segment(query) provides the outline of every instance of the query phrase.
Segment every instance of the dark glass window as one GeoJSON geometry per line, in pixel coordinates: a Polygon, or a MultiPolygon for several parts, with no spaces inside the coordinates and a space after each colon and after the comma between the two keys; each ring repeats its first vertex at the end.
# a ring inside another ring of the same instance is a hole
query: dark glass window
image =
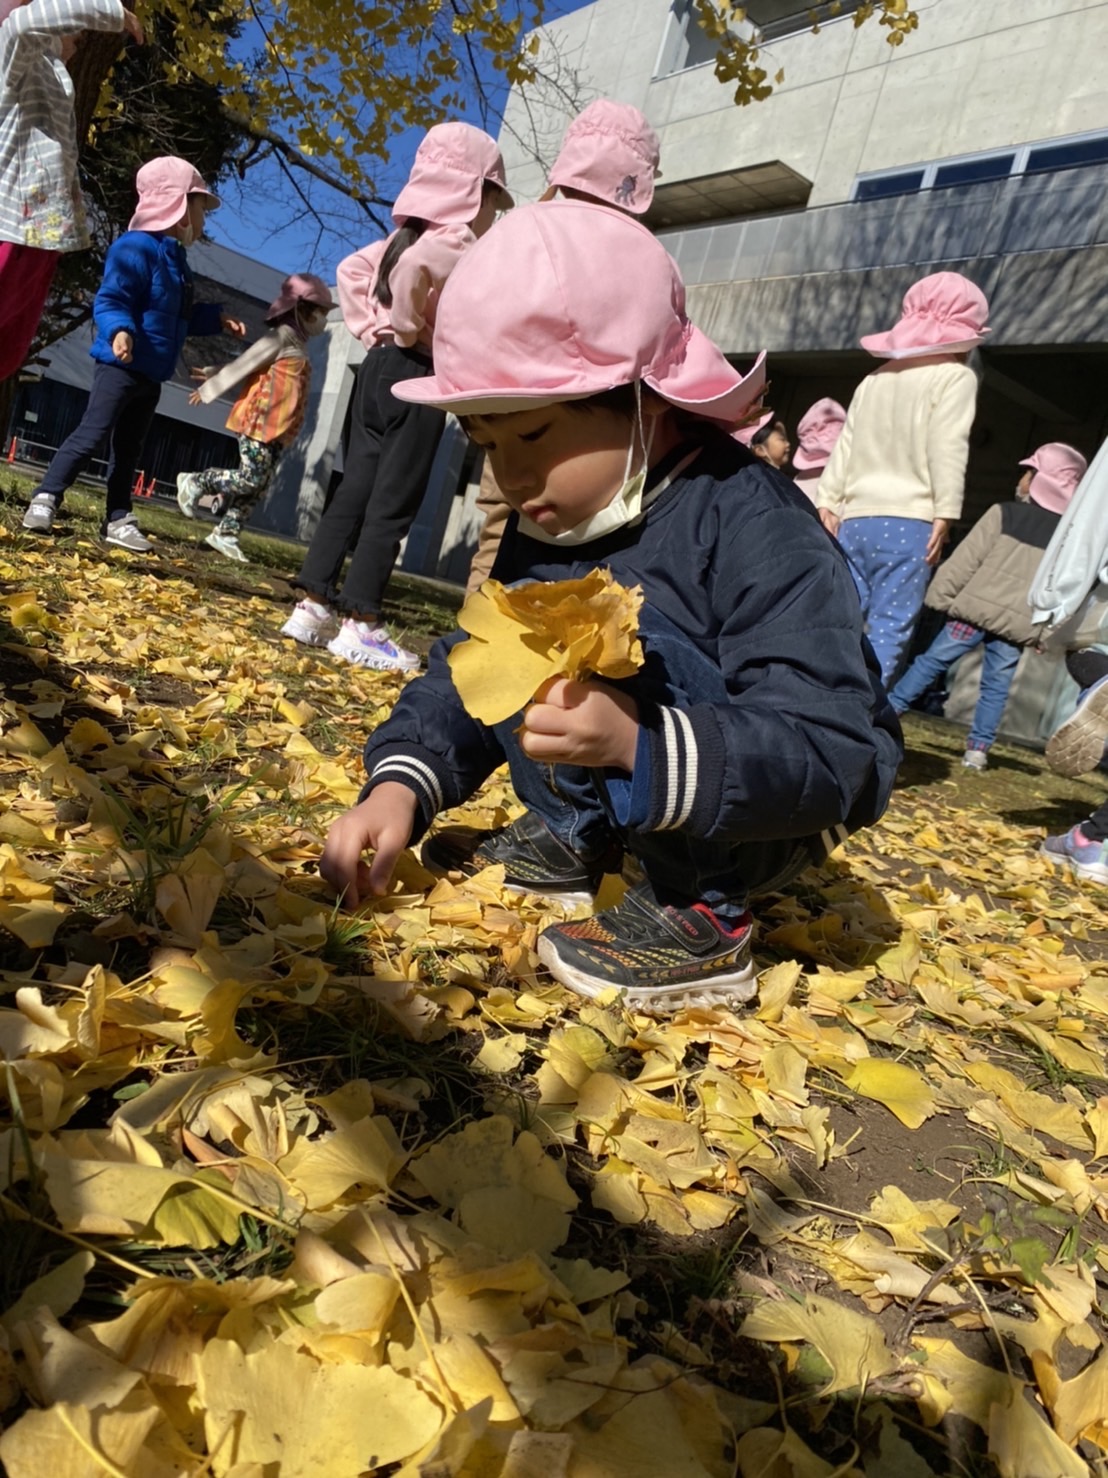
{"type": "Polygon", "coordinates": [[[1009,175],[1016,156],[1012,153],[959,161],[940,166],[935,170],[934,187],[940,187],[958,185],[1003,178],[1009,175]]]}
{"type": "Polygon", "coordinates": [[[924,171],[919,169],[858,180],[855,196],[858,200],[875,199],[913,193],[920,189],[924,176],[924,171]]]}
{"type": "Polygon", "coordinates": [[[1055,171],[1078,165],[1108,161],[1108,133],[1094,138],[1039,146],[1030,150],[1026,167],[1028,173],[1055,171]]]}

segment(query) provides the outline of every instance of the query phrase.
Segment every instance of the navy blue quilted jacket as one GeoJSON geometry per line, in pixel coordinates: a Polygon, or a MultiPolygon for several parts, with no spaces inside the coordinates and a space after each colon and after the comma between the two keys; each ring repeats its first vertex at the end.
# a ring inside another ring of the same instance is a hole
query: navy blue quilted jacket
{"type": "MultiPolygon", "coordinates": [[[[683,796],[681,829],[695,836],[743,841],[810,837],[869,824],[885,810],[903,752],[899,725],[882,688],[845,558],[795,485],[731,439],[708,429],[701,453],[651,505],[642,522],[577,548],[554,546],[523,536],[512,515],[492,574],[503,582],[578,578],[599,565],[625,586],[642,585],[646,601],[673,623],[718,667],[727,685],[728,702],[695,704],[684,711],[690,724],[666,722],[663,710],[643,714],[646,744],[640,743],[635,789],[649,794],[643,829],[672,825],[674,785],[683,796]],[[638,771],[649,754],[648,786],[638,771]]],[[[389,719],[373,732],[364,750],[369,789],[385,780],[403,782],[418,795],[421,809],[417,838],[437,811],[463,803],[505,758],[493,732],[466,714],[451,680],[445,654],[463,635],[457,632],[432,648],[427,673],[406,686],[389,719]]],[[[653,483],[689,453],[688,443],[653,470],[653,483]]]]}
{"type": "Polygon", "coordinates": [[[116,239],[107,252],[104,275],[93,306],[97,337],[89,353],[100,363],[119,365],[111,347],[115,335],[123,329],[133,335],[133,359],[128,368],[160,384],[171,377],[187,336],[219,334],[222,330],[220,305],[193,303],[193,281],[183,246],[175,238],[142,231],[128,231],[116,239]]]}

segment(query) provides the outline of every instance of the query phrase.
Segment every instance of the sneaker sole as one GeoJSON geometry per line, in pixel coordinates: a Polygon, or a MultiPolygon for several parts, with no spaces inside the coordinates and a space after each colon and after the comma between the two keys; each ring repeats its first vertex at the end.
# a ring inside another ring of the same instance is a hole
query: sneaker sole
{"type": "Polygon", "coordinates": [[[382,658],[376,658],[371,654],[365,654],[360,648],[356,653],[347,648],[336,638],[326,642],[327,650],[333,655],[340,658],[350,664],[376,671],[384,671],[405,674],[419,671],[419,664],[414,666],[392,662],[382,658]]]}
{"type": "Polygon", "coordinates": [[[329,639],[326,628],[321,631],[319,629],[300,625],[295,618],[291,618],[280,628],[280,634],[302,644],[317,648],[327,646],[329,639]]]}
{"type": "Polygon", "coordinates": [[[196,519],[196,501],[181,485],[181,477],[179,477],[176,498],[179,509],[186,518],[192,520],[196,519]]]}
{"type": "Polygon", "coordinates": [[[154,544],[148,544],[143,547],[138,547],[132,544],[115,539],[107,535],[101,535],[102,542],[108,546],[122,549],[129,553],[142,554],[155,554],[155,548],[154,544]]]}
{"type": "Polygon", "coordinates": [[[204,541],[206,545],[222,555],[224,557],[244,564],[249,563],[248,557],[240,550],[233,552],[227,550],[214,541],[213,536],[207,536],[204,541]]]}
{"type": "Polygon", "coordinates": [[[1108,684],[1104,684],[1096,690],[1048,740],[1045,752],[1048,765],[1056,773],[1068,778],[1076,778],[1096,769],[1103,755],[1108,732],[1108,684]]]}
{"type": "MultiPolygon", "coordinates": [[[[624,1005],[648,1012],[670,1012],[687,1007],[736,1008],[747,1005],[757,994],[756,971],[753,962],[745,968],[714,977],[711,982],[700,985],[684,982],[672,986],[630,987],[617,988],[624,1005]]],[[[562,960],[552,942],[540,935],[537,945],[537,953],[540,960],[559,983],[588,999],[599,999],[614,988],[611,983],[599,981],[562,960]]]]}
{"type": "Polygon", "coordinates": [[[1083,864],[1068,856],[1061,856],[1048,850],[1044,845],[1040,845],[1039,854],[1055,865],[1066,868],[1081,880],[1103,884],[1108,884],[1108,866],[1093,864],[1083,864]]]}
{"type": "Polygon", "coordinates": [[[53,524],[33,523],[24,522],[20,524],[23,531],[39,534],[49,534],[53,532],[53,524]]]}

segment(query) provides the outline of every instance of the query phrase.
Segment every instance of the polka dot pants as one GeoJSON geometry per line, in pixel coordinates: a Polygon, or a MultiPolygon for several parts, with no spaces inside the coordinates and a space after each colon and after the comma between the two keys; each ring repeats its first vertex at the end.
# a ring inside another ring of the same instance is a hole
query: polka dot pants
{"type": "Polygon", "coordinates": [[[867,633],[881,667],[882,678],[887,688],[892,687],[915,627],[932,572],[924,558],[932,523],[917,519],[886,517],[862,517],[843,520],[838,537],[849,563],[866,621],[867,633]]]}

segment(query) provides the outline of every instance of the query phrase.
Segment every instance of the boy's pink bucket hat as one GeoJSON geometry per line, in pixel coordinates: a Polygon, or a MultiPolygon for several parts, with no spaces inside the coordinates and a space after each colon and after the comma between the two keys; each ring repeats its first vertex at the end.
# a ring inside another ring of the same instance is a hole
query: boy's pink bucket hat
{"type": "Polygon", "coordinates": [[[1064,443],[1048,443],[1040,447],[1018,465],[1035,469],[1028,496],[1041,507],[1055,513],[1063,513],[1068,506],[1087,468],[1087,459],[1076,449],[1064,443]]]}
{"type": "Polygon", "coordinates": [[[155,232],[169,230],[180,222],[185,212],[189,195],[204,195],[209,210],[220,206],[220,198],[210,191],[198,171],[186,160],[173,156],[162,156],[149,161],[138,170],[136,177],[138,204],[127,229],[155,232]]]}
{"type": "Polygon", "coordinates": [[[483,183],[487,180],[499,187],[507,210],[514,202],[505,185],[505,168],[501,154],[494,140],[482,130],[466,123],[454,121],[432,126],[419,145],[409,177],[392,207],[392,217],[399,227],[412,217],[436,225],[468,225],[477,215],[481,205],[483,183]]]}
{"type": "Polygon", "coordinates": [[[840,403],[829,397],[824,397],[813,404],[801,419],[797,428],[798,445],[792,459],[794,469],[807,471],[823,467],[827,462],[845,423],[846,411],[840,403]]]}
{"type": "Polygon", "coordinates": [[[925,277],[911,286],[905,295],[899,320],[890,331],[865,336],[860,339],[861,346],[876,357],[898,360],[947,353],[967,352],[980,344],[987,333],[988,302],[981,290],[967,278],[955,272],[941,272],[925,277]]]}
{"type": "Polygon", "coordinates": [[[555,201],[515,209],[466,252],[443,287],[436,314],[433,375],[394,384],[393,391],[401,400],[438,405],[461,415],[522,411],[587,397],[640,380],[677,408],[733,426],[760,396],[765,384],[764,354],[744,378],[686,315],[684,286],[675,262],[640,223],[607,207],[574,201],[555,201]]]}
{"type": "Polygon", "coordinates": [[[567,127],[560,152],[549,174],[544,202],[553,198],[557,189],[574,189],[637,215],[649,210],[654,194],[654,180],[659,172],[660,139],[640,110],[630,105],[600,98],[587,106],[567,127]]]}
{"type": "Polygon", "coordinates": [[[310,273],[297,273],[289,275],[282,283],[278,297],[271,303],[266,313],[266,322],[271,321],[290,311],[299,302],[305,302],[322,308],[329,312],[337,305],[322,278],[310,273]]]}

